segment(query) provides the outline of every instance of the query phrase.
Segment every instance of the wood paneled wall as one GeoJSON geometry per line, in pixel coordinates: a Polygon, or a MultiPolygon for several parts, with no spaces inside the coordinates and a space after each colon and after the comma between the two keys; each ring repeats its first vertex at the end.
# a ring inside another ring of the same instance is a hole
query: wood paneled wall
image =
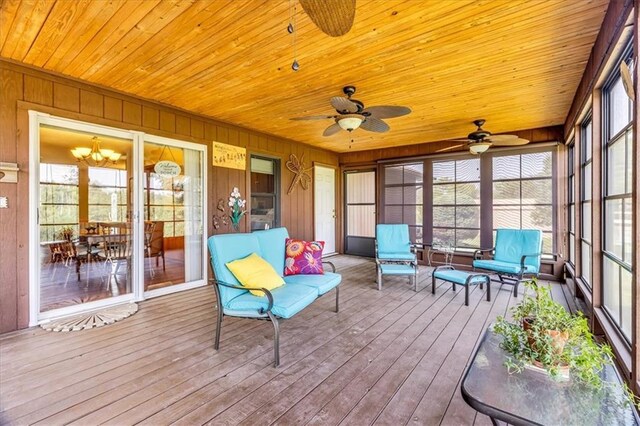
{"type": "MultiPolygon", "coordinates": [[[[0,60],[0,162],[19,163],[19,184],[0,183],[0,195],[9,197],[9,208],[0,210],[0,333],[26,327],[29,321],[28,199],[29,159],[28,110],[32,109],[59,116],[130,130],[135,130],[166,137],[208,145],[208,233],[229,232],[228,228],[214,231],[212,218],[219,198],[227,199],[233,186],[239,187],[244,197],[250,197],[249,172],[210,166],[212,162],[211,142],[215,141],[245,147],[248,154],[257,153],[281,159],[281,222],[292,236],[307,239],[314,238],[313,209],[313,189],[303,190],[299,187],[289,196],[286,192],[293,175],[284,165],[291,153],[304,158],[308,168],[315,162],[337,166],[338,154],[292,141],[274,137],[152,102],[139,99],[114,91],[0,60]]],[[[247,230],[249,222],[248,216],[242,223],[242,230],[247,230]]]]}

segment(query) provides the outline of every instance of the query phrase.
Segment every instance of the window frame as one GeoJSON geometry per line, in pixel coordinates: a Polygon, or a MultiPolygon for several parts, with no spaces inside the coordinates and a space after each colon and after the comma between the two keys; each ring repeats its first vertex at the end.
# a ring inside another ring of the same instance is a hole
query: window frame
{"type": "Polygon", "coordinates": [[[431,225],[432,244],[434,244],[433,239],[434,229],[453,230],[454,240],[453,249],[457,252],[472,252],[481,248],[482,216],[481,218],[482,206],[482,175],[480,170],[482,166],[482,161],[476,157],[463,157],[465,158],[443,159],[432,159],[430,171],[431,169],[430,183],[432,187],[432,191],[436,186],[453,185],[454,189],[454,200],[453,204],[435,204],[432,196],[431,209],[431,225]],[[458,207],[477,207],[480,215],[478,222],[479,224],[478,228],[466,227],[458,227],[456,223],[457,217],[458,207]],[[478,180],[460,181],[457,179],[458,161],[468,161],[471,160],[478,160],[478,180]],[[478,183],[478,204],[458,204],[458,190],[457,185],[462,184],[473,184],[478,183]],[[443,163],[445,162],[453,162],[454,168],[454,180],[450,182],[434,182],[434,175],[433,171],[436,163],[443,163]],[[448,207],[454,209],[454,226],[452,227],[434,225],[434,207],[448,207]],[[478,231],[478,246],[464,246],[458,245],[457,230],[468,231],[478,231]]]}
{"type": "Polygon", "coordinates": [[[273,226],[270,228],[276,228],[281,226],[281,173],[280,158],[272,157],[266,155],[256,154],[250,154],[248,163],[249,179],[249,195],[248,199],[249,207],[249,232],[260,230],[263,228],[253,229],[252,222],[253,224],[252,215],[253,208],[252,201],[253,197],[268,197],[273,199],[274,213],[273,226]],[[274,167],[274,192],[272,193],[253,192],[251,176],[253,172],[251,164],[251,160],[253,158],[265,161],[269,161],[273,163],[274,167]]]}
{"type": "Polygon", "coordinates": [[[621,78],[619,67],[620,63],[631,58],[633,51],[633,44],[629,42],[607,78],[602,88],[602,122],[601,133],[603,142],[601,146],[602,156],[602,168],[601,183],[602,187],[601,206],[602,213],[601,218],[601,267],[600,278],[601,282],[600,291],[602,310],[609,319],[618,333],[625,342],[630,346],[633,336],[633,306],[631,306],[629,330],[629,336],[624,332],[623,294],[623,271],[631,275],[631,283],[633,280],[632,259],[627,263],[625,259],[625,214],[625,199],[632,200],[632,182],[627,182],[628,172],[630,166],[631,159],[628,153],[629,135],[633,136],[633,118],[634,102],[628,98],[627,102],[629,121],[613,135],[611,114],[612,110],[611,93],[614,86],[621,78]],[[607,221],[608,217],[607,204],[609,200],[622,200],[622,259],[607,248],[608,232],[607,221]],[[625,192],[623,193],[609,195],[609,171],[611,166],[609,162],[611,147],[620,143],[625,144],[625,172],[625,192]],[[605,301],[607,286],[606,274],[606,261],[612,262],[614,268],[618,268],[617,296],[618,312],[614,313],[605,301]]]}
{"type": "Polygon", "coordinates": [[[575,186],[576,182],[575,177],[574,157],[575,153],[575,141],[573,138],[568,144],[568,172],[567,176],[568,192],[567,202],[568,218],[567,226],[568,240],[568,252],[567,262],[575,269],[576,262],[575,255],[576,251],[575,242],[576,231],[575,227],[576,209],[576,195],[575,186]]]}
{"type": "MultiPolygon", "coordinates": [[[[64,203],[44,202],[39,199],[39,210],[44,206],[74,206],[77,208],[78,220],[70,223],[62,222],[47,223],[41,222],[39,224],[40,230],[40,234],[39,238],[41,243],[44,242],[57,240],[55,233],[55,227],[72,227],[76,233],[78,233],[79,213],[80,204],[79,199],[80,194],[79,175],[80,171],[78,165],[71,165],[63,164],[61,165],[75,167],[78,174],[78,183],[42,182],[41,178],[39,184],[40,189],[39,191],[41,195],[43,193],[42,188],[43,186],[68,187],[76,187],[76,197],[78,201],[77,203],[64,203]],[[46,231],[48,237],[52,237],[43,240],[42,235],[42,228],[52,229],[52,231],[46,231]],[[49,233],[53,231],[53,235],[49,233]]],[[[60,165],[62,164],[40,162],[40,167],[52,165],[60,165]]],[[[42,173],[40,173],[40,177],[42,177],[42,173]]]]}
{"type": "Polygon", "coordinates": [[[404,223],[404,208],[408,206],[422,207],[422,223],[408,224],[410,231],[410,235],[414,235],[417,237],[411,240],[414,243],[424,243],[425,239],[425,205],[424,201],[426,198],[425,190],[426,182],[425,176],[426,170],[424,161],[415,161],[413,162],[407,162],[399,164],[391,164],[385,165],[382,175],[383,179],[381,187],[382,195],[382,203],[383,207],[382,218],[384,223],[392,223],[387,221],[386,212],[386,207],[401,207],[403,211],[403,219],[402,223],[404,223]],[[419,164],[422,168],[422,181],[414,183],[406,183],[404,180],[404,168],[408,166],[414,166],[419,164]],[[404,192],[404,188],[417,188],[422,186],[422,203],[405,203],[404,192]],[[388,168],[402,167],[402,183],[387,184],[388,168]],[[386,192],[387,188],[402,188],[402,204],[388,202],[388,198],[386,192]]]}
{"type": "Polygon", "coordinates": [[[129,180],[128,171],[125,170],[107,167],[88,166],[87,169],[88,184],[87,182],[87,216],[88,222],[93,223],[98,222],[102,223],[107,222],[124,222],[128,221],[129,211],[129,203],[125,200],[124,204],[118,202],[117,206],[119,211],[123,206],[125,209],[125,217],[116,219],[106,220],[95,219],[91,217],[91,207],[94,206],[111,207],[111,204],[99,203],[93,203],[90,201],[91,195],[91,190],[96,188],[103,189],[124,189],[127,197],[129,194],[129,180]],[[99,169],[112,170],[125,173],[125,181],[124,186],[112,185],[92,185],[90,175],[92,169],[99,169]]]}
{"type": "Polygon", "coordinates": [[[592,290],[593,270],[593,254],[592,250],[593,246],[593,233],[592,229],[593,221],[593,157],[592,153],[593,149],[593,124],[591,111],[580,124],[581,139],[580,160],[580,207],[579,211],[580,217],[580,233],[581,255],[580,261],[581,269],[580,277],[588,289],[592,290]],[[586,190],[587,186],[586,171],[588,167],[590,171],[589,187],[591,190],[587,198],[586,190]],[[585,254],[589,256],[589,267],[588,276],[585,276],[585,265],[584,258],[585,254]],[[590,219],[587,225],[584,213],[586,207],[590,212],[590,219]],[[592,239],[585,239],[585,233],[586,226],[590,227],[589,234],[592,239]],[[587,139],[589,142],[590,152],[585,149],[587,139]]]}

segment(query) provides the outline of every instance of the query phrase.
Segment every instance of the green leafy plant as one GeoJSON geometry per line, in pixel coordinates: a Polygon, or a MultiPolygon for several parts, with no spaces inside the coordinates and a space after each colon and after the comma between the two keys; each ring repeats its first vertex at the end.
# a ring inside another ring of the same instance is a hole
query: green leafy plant
{"type": "Polygon", "coordinates": [[[529,363],[546,369],[552,378],[559,378],[561,369],[568,369],[572,378],[592,387],[599,389],[606,385],[601,378],[600,373],[605,366],[614,362],[611,348],[605,344],[598,344],[594,339],[586,319],[582,313],[570,314],[563,306],[552,300],[548,287],[538,285],[536,280],[525,283],[526,288],[534,291],[532,296],[525,295],[521,303],[512,309],[513,322],[509,322],[503,317],[498,317],[493,330],[504,338],[500,346],[511,355],[506,364],[510,372],[519,372],[529,363]]]}

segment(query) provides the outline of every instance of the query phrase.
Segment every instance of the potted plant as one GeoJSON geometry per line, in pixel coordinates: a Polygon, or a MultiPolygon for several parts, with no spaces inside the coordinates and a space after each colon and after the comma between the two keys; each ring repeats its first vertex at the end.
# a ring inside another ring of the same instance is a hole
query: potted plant
{"type": "MultiPolygon", "coordinates": [[[[605,367],[613,362],[613,355],[610,346],[597,343],[589,329],[588,321],[581,312],[572,315],[563,306],[552,300],[549,287],[538,285],[537,280],[525,283],[525,287],[533,291],[533,295],[525,295],[521,303],[512,309],[513,322],[509,322],[503,317],[499,316],[492,330],[503,337],[501,346],[509,355],[506,365],[511,372],[521,372],[524,368],[532,365],[546,371],[549,376],[557,380],[571,379],[600,390],[613,384],[602,380],[600,373],[605,367]]],[[[635,398],[624,384],[628,402],[635,402],[635,398]]]]}

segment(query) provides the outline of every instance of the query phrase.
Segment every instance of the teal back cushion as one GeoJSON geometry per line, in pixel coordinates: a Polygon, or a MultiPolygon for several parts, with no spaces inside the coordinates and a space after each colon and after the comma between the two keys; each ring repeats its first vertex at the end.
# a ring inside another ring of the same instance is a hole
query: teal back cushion
{"type": "Polygon", "coordinates": [[[287,229],[283,227],[266,230],[257,231],[253,233],[257,238],[259,243],[263,259],[270,263],[279,275],[283,277],[285,265],[285,242],[289,235],[287,229]]]}
{"type": "Polygon", "coordinates": [[[527,257],[525,260],[525,265],[532,265],[539,271],[542,246],[542,232],[538,230],[497,229],[494,260],[520,264],[522,255],[539,255],[536,257],[527,257]]]}
{"type": "Polygon", "coordinates": [[[378,224],[376,227],[376,239],[379,253],[411,253],[408,224],[378,224]]]}
{"type": "MultiPolygon", "coordinates": [[[[208,240],[208,246],[210,253],[212,266],[216,279],[223,282],[234,285],[241,285],[227,267],[226,263],[249,256],[253,253],[263,256],[256,235],[245,233],[239,233],[237,234],[227,234],[211,236],[208,240]]],[[[228,302],[237,296],[246,292],[245,290],[233,289],[220,286],[221,300],[224,307],[228,302]]]]}

